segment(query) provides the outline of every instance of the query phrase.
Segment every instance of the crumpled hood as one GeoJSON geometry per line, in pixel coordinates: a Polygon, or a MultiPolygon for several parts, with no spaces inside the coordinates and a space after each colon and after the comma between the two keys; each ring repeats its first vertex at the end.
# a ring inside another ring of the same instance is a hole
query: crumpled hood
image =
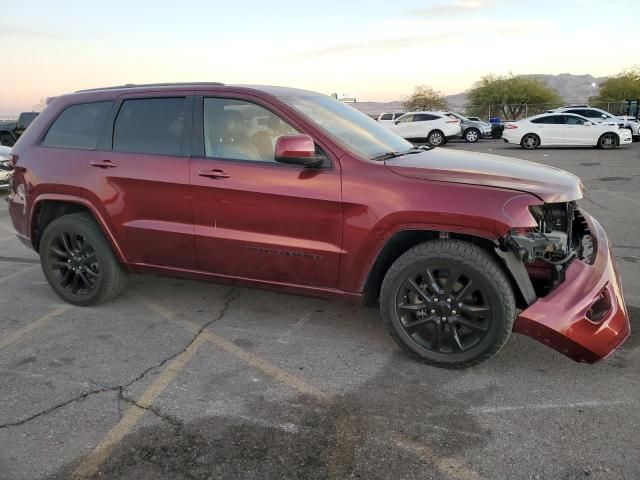
{"type": "Polygon", "coordinates": [[[396,174],[411,178],[503,188],[525,192],[535,195],[547,203],[572,201],[582,198],[585,189],[583,184],[578,177],[561,169],[510,157],[441,148],[435,148],[422,153],[406,155],[385,161],[386,167],[396,174]]]}

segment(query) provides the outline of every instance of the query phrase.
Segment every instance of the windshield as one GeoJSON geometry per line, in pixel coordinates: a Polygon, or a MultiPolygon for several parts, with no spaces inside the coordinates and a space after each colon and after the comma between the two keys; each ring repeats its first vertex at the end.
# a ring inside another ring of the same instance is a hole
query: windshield
{"type": "Polygon", "coordinates": [[[406,152],[412,149],[413,145],[384,127],[379,123],[354,108],[328,96],[316,95],[318,96],[294,96],[280,97],[281,100],[291,106],[358,155],[367,159],[373,159],[388,153],[399,153],[406,152]]]}

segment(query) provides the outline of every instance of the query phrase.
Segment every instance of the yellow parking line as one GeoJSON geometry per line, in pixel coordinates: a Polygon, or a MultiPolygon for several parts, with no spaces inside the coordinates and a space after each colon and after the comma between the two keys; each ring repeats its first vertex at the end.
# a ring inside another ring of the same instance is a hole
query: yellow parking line
{"type": "Polygon", "coordinates": [[[477,473],[465,467],[463,463],[453,458],[443,457],[434,452],[431,448],[425,445],[396,434],[392,433],[388,435],[388,439],[403,449],[411,451],[415,454],[425,459],[439,470],[456,479],[463,480],[479,480],[480,478],[477,473]]]}
{"type": "Polygon", "coordinates": [[[158,397],[167,387],[177,374],[189,361],[206,339],[201,334],[191,343],[187,349],[170,362],[167,366],[151,385],[145,390],[137,401],[140,406],[134,405],[130,407],[122,418],[107,434],[91,453],[85,458],[72,475],[72,479],[83,479],[91,476],[97,472],[99,468],[108,458],[114,449],[122,439],[134,426],[146,411],[145,408],[150,408],[158,397]]]}
{"type": "MultiPolygon", "coordinates": [[[[326,404],[334,397],[314,387],[303,380],[242,349],[232,342],[220,336],[208,331],[203,331],[201,336],[230,353],[277,380],[286,384],[302,393],[311,395],[326,404]]],[[[383,434],[386,440],[425,459],[440,471],[457,480],[479,480],[480,476],[475,472],[465,467],[463,463],[455,458],[439,456],[433,449],[428,446],[409,439],[394,432],[383,434]]],[[[336,420],[336,444],[332,457],[329,461],[329,478],[335,479],[345,477],[340,468],[340,461],[343,456],[353,455],[353,446],[349,444],[353,435],[355,422],[353,416],[346,414],[339,414],[336,420]]],[[[196,323],[180,318],[176,318],[173,312],[158,304],[138,296],[137,299],[147,308],[173,322],[181,325],[193,333],[197,332],[200,328],[196,323]]]]}
{"type": "Polygon", "coordinates": [[[22,274],[30,271],[35,270],[40,268],[40,265],[32,265],[28,267],[26,267],[3,277],[0,277],[0,284],[5,282],[22,274]]]}
{"type": "MultiPolygon", "coordinates": [[[[323,401],[329,400],[331,396],[319,390],[301,379],[270,363],[246,351],[227,339],[208,331],[201,332],[207,340],[231,354],[244,361],[258,370],[279,381],[288,385],[299,392],[311,395],[323,401]]],[[[193,333],[197,333],[201,327],[197,324],[185,319],[175,318],[173,313],[160,305],[138,297],[145,307],[171,321],[179,324],[193,333]]]]}
{"type": "Polygon", "coordinates": [[[1,349],[19,340],[27,334],[38,328],[42,327],[52,319],[59,316],[71,308],[72,308],[72,305],[64,305],[57,308],[20,329],[0,339],[0,349],[1,349]]]}

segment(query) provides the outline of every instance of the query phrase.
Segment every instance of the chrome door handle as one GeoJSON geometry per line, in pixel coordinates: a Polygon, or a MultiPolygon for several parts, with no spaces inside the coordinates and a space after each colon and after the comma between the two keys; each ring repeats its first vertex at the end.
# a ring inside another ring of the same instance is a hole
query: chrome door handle
{"type": "Polygon", "coordinates": [[[196,173],[200,176],[217,179],[221,179],[230,178],[229,174],[221,170],[217,169],[214,169],[210,170],[201,170],[196,173]]]}
{"type": "Polygon", "coordinates": [[[97,161],[91,161],[90,164],[92,166],[105,169],[108,168],[113,168],[118,167],[116,163],[110,160],[101,160],[97,161]]]}

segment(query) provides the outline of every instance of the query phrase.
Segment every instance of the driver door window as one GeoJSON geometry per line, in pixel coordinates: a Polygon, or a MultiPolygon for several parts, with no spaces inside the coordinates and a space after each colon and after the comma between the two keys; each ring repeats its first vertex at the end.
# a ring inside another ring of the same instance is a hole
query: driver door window
{"type": "Polygon", "coordinates": [[[205,156],[215,158],[269,162],[274,162],[275,143],[280,136],[300,134],[297,130],[268,110],[253,103],[236,99],[214,98],[205,98],[203,115],[205,156]]]}

